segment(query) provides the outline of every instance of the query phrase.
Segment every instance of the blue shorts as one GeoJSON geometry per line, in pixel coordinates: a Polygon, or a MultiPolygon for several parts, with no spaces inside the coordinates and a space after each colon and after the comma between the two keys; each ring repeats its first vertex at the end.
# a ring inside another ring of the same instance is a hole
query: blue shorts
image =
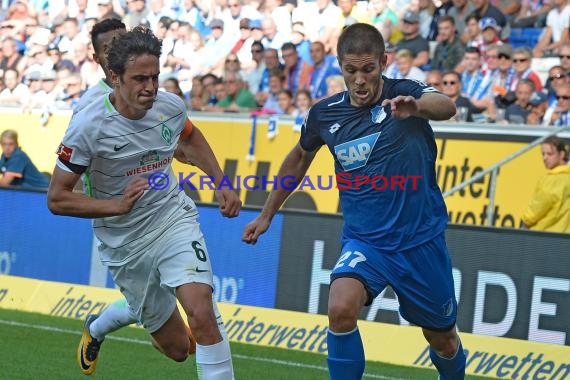
{"type": "Polygon", "coordinates": [[[367,305],[384,290],[387,285],[391,286],[398,297],[400,314],[411,323],[431,330],[446,331],[454,326],[457,316],[457,309],[451,263],[443,232],[432,240],[421,245],[404,251],[391,253],[379,252],[372,247],[359,241],[347,239],[344,242],[341,254],[331,274],[331,284],[336,278],[347,277],[355,278],[364,284],[369,296],[367,305]]]}

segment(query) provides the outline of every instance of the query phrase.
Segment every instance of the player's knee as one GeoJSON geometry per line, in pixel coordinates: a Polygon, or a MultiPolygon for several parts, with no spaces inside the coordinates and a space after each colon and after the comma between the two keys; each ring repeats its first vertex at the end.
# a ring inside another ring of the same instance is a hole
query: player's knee
{"type": "Polygon", "coordinates": [[[432,348],[439,356],[444,357],[453,357],[457,351],[460,341],[457,334],[454,329],[453,331],[444,332],[433,334],[426,336],[428,342],[432,348]]]}
{"type": "Polygon", "coordinates": [[[358,313],[350,304],[338,302],[332,302],[329,306],[329,324],[331,329],[336,332],[344,332],[351,331],[356,325],[357,321],[358,313]]]}
{"type": "Polygon", "coordinates": [[[171,349],[165,350],[165,355],[171,359],[177,362],[183,362],[187,359],[188,355],[189,345],[186,345],[186,347],[182,347],[184,346],[182,345],[178,346],[169,348],[171,349]]]}

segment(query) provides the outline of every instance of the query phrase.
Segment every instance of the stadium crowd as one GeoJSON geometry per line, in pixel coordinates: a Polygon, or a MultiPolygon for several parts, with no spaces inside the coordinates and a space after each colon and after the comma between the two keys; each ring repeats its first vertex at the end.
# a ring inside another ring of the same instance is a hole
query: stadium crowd
{"type": "Polygon", "coordinates": [[[120,18],[129,29],[145,24],[163,41],[160,82],[162,89],[177,93],[186,101],[188,108],[197,111],[250,112],[254,110],[303,117],[314,101],[343,90],[344,86],[336,57],[336,42],[344,26],[359,22],[367,22],[378,28],[387,42],[387,65],[384,75],[390,78],[405,78],[424,81],[454,99],[459,110],[455,120],[540,125],[568,125],[570,105],[570,0],[373,0],[367,1],[345,0],[88,0],[2,0],[0,31],[0,106],[17,106],[26,111],[33,109],[73,108],[84,90],[97,84],[104,74],[93,58],[89,31],[97,21],[107,18],[120,18]],[[541,71],[533,70],[537,63],[546,62],[541,71]]]}

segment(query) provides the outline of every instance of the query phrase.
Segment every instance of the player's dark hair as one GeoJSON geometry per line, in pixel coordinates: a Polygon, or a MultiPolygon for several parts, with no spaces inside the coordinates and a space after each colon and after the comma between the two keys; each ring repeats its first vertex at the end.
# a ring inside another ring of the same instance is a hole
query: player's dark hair
{"type": "Polygon", "coordinates": [[[374,26],[363,23],[355,23],[344,29],[339,38],[337,45],[337,53],[339,62],[341,62],[345,56],[349,54],[356,55],[371,54],[376,57],[383,57],[385,50],[384,40],[380,32],[374,26]]]}
{"type": "Polygon", "coordinates": [[[102,47],[100,44],[98,39],[99,35],[112,31],[117,30],[126,30],[126,25],[120,20],[113,18],[109,18],[95,24],[92,29],[91,34],[91,40],[95,53],[95,54],[99,54],[100,50],[102,47]]]}
{"type": "Polygon", "coordinates": [[[564,141],[560,138],[556,136],[551,136],[549,137],[543,141],[543,144],[547,144],[551,145],[555,148],[557,152],[564,152],[564,162],[568,162],[569,157],[568,152],[569,154],[568,149],[564,141]]]}
{"type": "Polygon", "coordinates": [[[138,26],[119,36],[115,37],[109,46],[107,54],[107,67],[121,77],[125,72],[125,67],[132,57],[136,57],[146,54],[155,56],[159,59],[161,52],[162,42],[157,38],[149,28],[138,26]]]}

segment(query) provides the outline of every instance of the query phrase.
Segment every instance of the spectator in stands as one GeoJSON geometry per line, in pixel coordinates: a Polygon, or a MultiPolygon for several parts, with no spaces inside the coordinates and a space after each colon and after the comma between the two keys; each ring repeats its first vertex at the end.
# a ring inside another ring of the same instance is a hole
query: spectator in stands
{"type": "Polygon", "coordinates": [[[62,98],[58,102],[60,107],[65,107],[69,109],[74,109],[78,103],[83,91],[82,79],[79,73],[73,73],[63,82],[64,92],[62,98]]]}
{"type": "Polygon", "coordinates": [[[478,49],[474,47],[467,47],[462,64],[465,69],[461,76],[462,87],[461,90],[462,95],[470,99],[474,106],[482,110],[483,110],[489,106],[490,100],[488,96],[491,88],[491,80],[481,68],[481,62],[480,53],[478,49]]]}
{"type": "Polygon", "coordinates": [[[501,29],[497,23],[493,18],[487,17],[480,20],[479,24],[479,28],[481,31],[481,37],[477,40],[473,46],[475,46],[479,49],[481,56],[482,61],[484,62],[486,57],[487,49],[492,45],[502,45],[502,40],[501,42],[500,35],[501,29]]]}
{"type": "Polygon", "coordinates": [[[18,143],[18,135],[16,131],[12,130],[4,130],[0,136],[0,143],[2,150],[2,154],[0,157],[0,186],[18,186],[30,188],[47,188],[49,185],[49,178],[45,175],[39,172],[26,153],[21,150],[18,143]]]}
{"type": "Polygon", "coordinates": [[[397,51],[405,49],[411,51],[414,56],[413,65],[419,68],[429,63],[429,45],[427,40],[419,35],[419,17],[416,12],[408,11],[404,15],[401,24],[400,23],[404,38],[396,45],[397,51]]]}
{"type": "Polygon", "coordinates": [[[550,106],[556,102],[556,88],[563,84],[570,82],[570,78],[567,74],[563,67],[559,65],[555,65],[549,69],[548,76],[544,86],[545,90],[547,91],[549,104],[550,106]]]}
{"type": "Polygon", "coordinates": [[[272,48],[264,49],[263,57],[264,56],[265,69],[262,74],[259,90],[257,94],[256,94],[259,104],[264,104],[266,100],[269,93],[269,79],[271,71],[278,70],[283,71],[278,55],[278,50],[272,48]]]}
{"type": "Polygon", "coordinates": [[[554,7],[548,13],[546,22],[546,26],[539,40],[533,50],[533,56],[539,58],[545,56],[551,56],[555,55],[562,44],[569,42],[570,38],[569,31],[570,5],[567,0],[553,0],[554,7]]]}
{"type": "Polygon", "coordinates": [[[204,89],[205,94],[203,98],[205,101],[204,105],[211,106],[216,104],[217,102],[215,87],[216,84],[221,82],[220,78],[213,74],[209,73],[202,76],[201,79],[202,85],[204,89]]]}
{"type": "Polygon", "coordinates": [[[256,95],[258,93],[263,73],[266,67],[263,59],[264,47],[260,41],[254,41],[251,46],[252,66],[249,68],[244,69],[244,80],[247,82],[248,88],[252,94],[256,95]]]}
{"type": "Polygon", "coordinates": [[[199,111],[201,111],[208,101],[208,95],[203,86],[202,81],[202,76],[195,76],[192,80],[192,86],[190,94],[189,109],[199,111]]]}
{"type": "Polygon", "coordinates": [[[570,182],[570,166],[567,164],[568,160],[568,149],[563,140],[557,137],[548,137],[541,146],[542,159],[547,170],[547,174],[539,180],[532,198],[522,217],[524,227],[539,231],[570,233],[570,182]]]}
{"type": "Polygon", "coordinates": [[[312,43],[310,48],[311,56],[314,63],[313,73],[312,73],[310,86],[311,96],[314,99],[320,99],[327,95],[327,88],[326,79],[332,75],[341,75],[341,71],[336,57],[326,53],[324,44],[318,40],[312,43]]]}
{"type": "Polygon", "coordinates": [[[534,92],[530,98],[529,103],[532,107],[529,114],[527,116],[527,124],[532,125],[537,125],[537,126],[542,124],[545,113],[548,108],[548,98],[546,94],[542,92],[534,92]]]}
{"type": "Polygon", "coordinates": [[[327,97],[329,97],[338,93],[343,92],[347,90],[346,84],[342,75],[332,75],[334,76],[329,76],[326,81],[327,81],[327,88],[328,90],[327,97]]]}
{"type": "Polygon", "coordinates": [[[398,16],[388,5],[388,0],[370,0],[370,23],[376,27],[381,33],[386,42],[394,43],[401,38],[401,31],[397,28],[398,24],[398,16]]]}
{"type": "Polygon", "coordinates": [[[17,42],[12,38],[6,38],[2,43],[1,52],[3,57],[0,61],[0,71],[4,72],[9,69],[18,70],[22,69],[21,64],[19,67],[19,62],[21,61],[22,57],[17,49],[17,42]]]}
{"type": "Polygon", "coordinates": [[[19,72],[14,69],[8,69],[4,71],[3,80],[5,87],[0,94],[0,104],[7,106],[17,106],[22,107],[28,104],[30,95],[28,87],[24,84],[21,81],[19,72]]]}
{"type": "Polygon", "coordinates": [[[261,41],[266,49],[270,48],[279,49],[287,42],[289,41],[289,36],[282,33],[278,31],[275,21],[272,17],[267,17],[263,19],[262,23],[263,37],[261,41]]]}
{"type": "Polygon", "coordinates": [[[504,44],[496,48],[498,60],[498,70],[494,74],[492,80],[491,97],[502,97],[506,96],[510,89],[515,77],[515,72],[512,66],[512,60],[513,50],[511,46],[507,44],[504,44]]]}
{"type": "MultiPolygon", "coordinates": [[[[315,13],[310,16],[311,24],[314,20],[314,25],[311,25],[315,31],[314,35],[316,38],[315,40],[321,41],[325,46],[326,51],[336,55],[336,41],[334,37],[337,26],[337,21],[341,11],[332,0],[315,0],[315,3],[318,9],[315,13]]],[[[308,25],[310,24],[304,23],[308,25]]]]}
{"type": "Polygon", "coordinates": [[[461,61],[465,51],[465,47],[458,37],[456,32],[454,19],[448,15],[444,15],[438,18],[438,25],[439,31],[438,36],[438,42],[434,52],[431,66],[431,70],[450,71],[455,70],[457,66],[461,61]]]}
{"type": "MultiPolygon", "coordinates": [[[[101,20],[110,18],[119,19],[119,21],[122,17],[122,9],[121,11],[121,15],[116,11],[114,7],[113,0],[97,0],[96,3],[97,3],[98,19],[101,20]]],[[[144,7],[145,3],[144,0],[126,0],[126,5],[129,9],[138,7],[142,5],[144,7]],[[143,4],[136,4],[141,3],[143,4]]]]}
{"type": "Polygon", "coordinates": [[[231,50],[234,37],[224,33],[224,24],[222,20],[218,19],[213,19],[210,24],[211,32],[210,36],[208,38],[202,51],[202,62],[203,72],[212,72],[217,75],[221,74],[223,71],[222,69],[226,56],[231,50]]]}
{"type": "Polygon", "coordinates": [[[295,105],[298,111],[298,115],[302,117],[303,119],[307,115],[309,110],[313,103],[310,92],[306,90],[300,90],[295,97],[295,105]]]}
{"type": "Polygon", "coordinates": [[[431,70],[433,71],[428,71],[426,74],[425,83],[441,92],[442,92],[443,88],[442,83],[443,77],[441,72],[437,70],[431,70]]]}
{"type": "Polygon", "coordinates": [[[564,126],[570,125],[570,84],[561,84],[556,90],[556,95],[557,103],[549,107],[545,114],[543,121],[543,125],[564,126]]]}
{"type": "Polygon", "coordinates": [[[229,71],[224,74],[223,81],[226,87],[227,96],[216,104],[217,107],[225,111],[236,112],[246,112],[257,108],[257,103],[252,93],[245,88],[243,80],[238,72],[229,71]]]}
{"type": "Polygon", "coordinates": [[[546,23],[546,17],[551,8],[551,0],[522,0],[520,10],[517,16],[511,22],[513,28],[523,28],[528,27],[543,28],[546,23]]]}
{"type": "Polygon", "coordinates": [[[520,0],[494,0],[493,3],[505,16],[508,22],[518,15],[521,8],[520,0]]]}
{"type": "Polygon", "coordinates": [[[507,107],[505,113],[505,120],[512,124],[525,124],[528,116],[533,107],[530,103],[530,99],[535,90],[535,86],[533,82],[527,79],[521,79],[517,84],[515,92],[516,98],[515,102],[507,107]]]}
{"type": "Polygon", "coordinates": [[[458,120],[459,114],[459,108],[462,107],[467,109],[467,115],[465,121],[473,122],[473,113],[480,111],[476,109],[468,98],[461,95],[461,90],[462,86],[461,82],[461,78],[459,74],[453,71],[448,71],[443,74],[442,85],[442,92],[453,100],[458,110],[458,114],[456,116],[456,120],[458,120]]]}
{"type": "MultiPolygon", "coordinates": [[[[236,36],[240,35],[241,30],[240,29],[245,26],[241,21],[245,19],[247,22],[247,28],[250,29],[249,20],[260,19],[262,18],[261,13],[249,4],[245,4],[243,0],[229,0],[227,3],[228,7],[222,11],[221,19],[224,21],[225,31],[236,36]]],[[[247,35],[246,39],[251,36],[247,35]]],[[[249,30],[249,34],[251,34],[251,30],[249,30]]],[[[250,46],[247,47],[249,50],[250,46]]]]}
{"type": "MultiPolygon", "coordinates": [[[[466,0],[452,0],[453,6],[449,9],[447,14],[453,18],[455,22],[455,26],[457,33],[460,38],[464,35],[466,28],[467,17],[472,14],[475,10],[474,5],[470,1],[466,0]]],[[[461,42],[465,43],[468,41],[463,41],[461,42]]]]}
{"type": "Polygon", "coordinates": [[[285,78],[283,72],[277,69],[271,71],[269,78],[269,90],[265,96],[261,96],[261,92],[256,95],[256,99],[257,103],[262,105],[262,110],[272,113],[283,113],[283,110],[280,108],[278,100],[278,95],[285,87],[285,78]]]}
{"type": "MultiPolygon", "coordinates": [[[[292,23],[291,20],[291,13],[286,6],[284,6],[282,0],[265,0],[263,3],[263,15],[264,19],[270,18],[274,23],[278,35],[283,37],[284,39],[279,46],[286,42],[290,40],[292,23]]],[[[266,31],[265,27],[267,25],[263,23],[263,28],[265,34],[266,31]]]]}
{"type": "MultiPolygon", "coordinates": [[[[136,26],[137,26],[146,21],[147,16],[149,12],[148,8],[146,6],[146,0],[127,0],[127,11],[125,15],[122,20],[125,24],[128,31],[136,26]]],[[[112,7],[112,0],[98,0],[99,7],[103,4],[107,4],[111,3],[111,9],[112,7]]]]}
{"type": "Polygon", "coordinates": [[[530,48],[522,47],[514,49],[513,56],[513,66],[515,70],[515,76],[512,84],[510,90],[514,91],[516,87],[516,83],[521,79],[529,79],[534,82],[537,91],[542,91],[542,84],[540,78],[537,73],[531,70],[532,57],[532,53],[530,48]]]}
{"type": "Polygon", "coordinates": [[[447,14],[453,5],[452,0],[440,0],[438,6],[431,10],[431,7],[436,4],[431,0],[419,0],[420,8],[420,21],[422,13],[426,13],[423,9],[430,9],[429,13],[427,13],[428,17],[428,22],[427,35],[425,32],[421,32],[421,35],[429,41],[438,41],[438,24],[439,18],[447,14]]]}
{"type": "Polygon", "coordinates": [[[175,16],[174,12],[170,9],[166,5],[164,0],[148,0],[148,12],[145,18],[146,21],[151,30],[156,34],[158,27],[159,22],[162,17],[174,18],[175,16]]]}
{"type": "Polygon", "coordinates": [[[570,44],[563,44],[559,49],[559,54],[560,64],[565,70],[568,76],[569,73],[570,75],[570,44]]]}
{"type": "MultiPolygon", "coordinates": [[[[497,23],[500,28],[506,32],[509,31],[505,28],[507,25],[507,20],[504,14],[498,8],[491,4],[490,5],[490,0],[472,0],[477,12],[481,19],[488,17],[493,18],[497,23]]],[[[507,35],[503,35],[500,37],[504,38],[508,37],[508,33],[507,35]]]]}
{"type": "Polygon", "coordinates": [[[187,103],[185,94],[184,93],[180,87],[179,80],[173,77],[171,77],[166,79],[162,82],[162,88],[167,92],[173,93],[180,97],[185,103],[187,103]]]}
{"type": "Polygon", "coordinates": [[[294,103],[294,99],[293,95],[291,91],[287,89],[282,89],[277,96],[278,100],[279,107],[282,111],[281,114],[293,116],[299,112],[298,111],[294,103]]]}
{"type": "Polygon", "coordinates": [[[293,94],[296,94],[299,89],[310,89],[311,79],[313,71],[312,65],[299,59],[295,45],[289,42],[284,44],[281,49],[281,54],[285,64],[284,63],[285,84],[287,89],[291,90],[293,94]]]}
{"type": "Polygon", "coordinates": [[[335,44],[344,28],[357,22],[368,22],[368,15],[357,6],[357,0],[337,0],[337,4],[341,12],[337,20],[337,27],[334,34],[333,40],[335,44]]]}
{"type": "Polygon", "coordinates": [[[480,16],[479,16],[476,11],[467,16],[466,23],[465,31],[461,36],[461,40],[467,47],[471,46],[475,46],[476,42],[480,39],[481,35],[481,31],[479,27],[480,16]]]}
{"type": "Polygon", "coordinates": [[[313,65],[314,63],[311,56],[310,50],[312,45],[311,41],[307,39],[307,33],[303,23],[298,22],[293,24],[292,28],[291,41],[295,46],[297,50],[299,56],[301,60],[310,64],[313,65]]]}
{"type": "Polygon", "coordinates": [[[251,20],[250,23],[251,37],[252,37],[254,41],[262,41],[263,37],[262,23],[260,18],[255,20],[251,20]]]}
{"type": "Polygon", "coordinates": [[[417,67],[413,65],[414,60],[412,52],[406,49],[402,49],[396,53],[396,57],[395,66],[396,70],[391,72],[389,70],[386,74],[387,77],[394,79],[410,79],[420,81],[425,81],[425,72],[421,70],[417,67]]]}
{"type": "Polygon", "coordinates": [[[246,70],[250,70],[256,67],[256,62],[252,60],[252,55],[251,51],[254,40],[251,35],[250,22],[250,18],[242,18],[239,22],[239,32],[236,33],[239,37],[232,48],[231,47],[230,53],[235,54],[239,60],[241,69],[246,70]]]}

